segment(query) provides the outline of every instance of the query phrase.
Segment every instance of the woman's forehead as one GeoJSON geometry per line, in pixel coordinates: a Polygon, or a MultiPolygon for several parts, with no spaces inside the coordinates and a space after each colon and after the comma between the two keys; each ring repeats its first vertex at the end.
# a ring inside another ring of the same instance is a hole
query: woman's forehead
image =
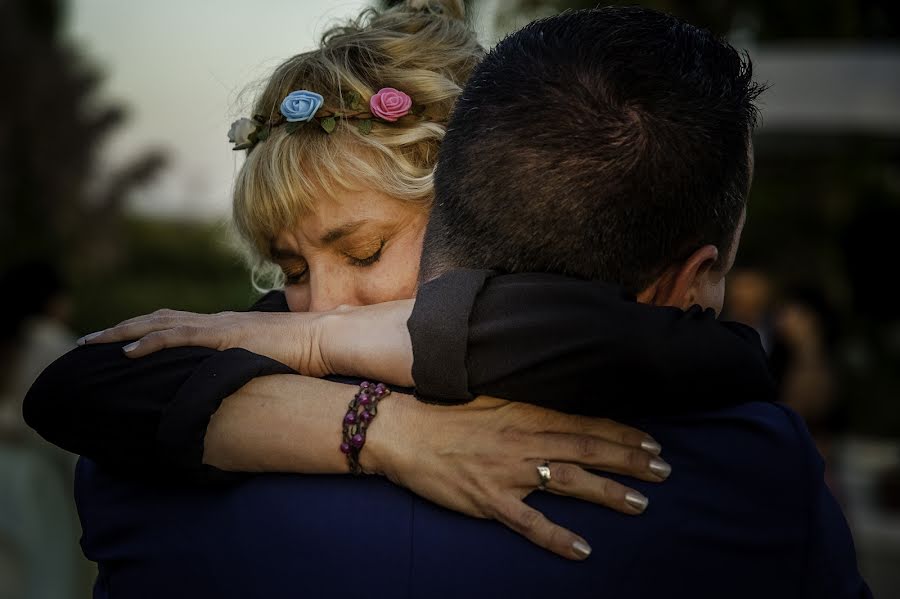
{"type": "Polygon", "coordinates": [[[367,189],[360,190],[345,190],[318,198],[312,209],[299,216],[294,224],[285,228],[277,235],[273,245],[282,248],[293,240],[294,244],[300,240],[317,245],[326,245],[360,232],[364,232],[375,227],[379,229],[394,226],[400,226],[409,220],[421,215],[423,209],[414,203],[398,200],[378,191],[367,189]]]}

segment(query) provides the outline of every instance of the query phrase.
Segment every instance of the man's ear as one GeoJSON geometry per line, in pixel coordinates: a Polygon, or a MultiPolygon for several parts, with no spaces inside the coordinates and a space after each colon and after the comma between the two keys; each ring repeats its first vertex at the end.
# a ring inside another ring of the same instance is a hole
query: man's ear
{"type": "Polygon", "coordinates": [[[697,250],[684,262],[674,265],[668,269],[650,286],[638,294],[638,301],[655,305],[675,307],[685,310],[697,302],[700,287],[705,280],[706,276],[718,259],[718,249],[712,245],[705,245],[697,250]]]}

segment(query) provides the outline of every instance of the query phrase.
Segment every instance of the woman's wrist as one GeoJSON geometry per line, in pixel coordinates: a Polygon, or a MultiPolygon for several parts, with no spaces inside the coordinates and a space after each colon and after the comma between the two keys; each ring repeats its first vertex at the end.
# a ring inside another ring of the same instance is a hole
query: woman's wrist
{"type": "Polygon", "coordinates": [[[416,416],[423,406],[408,394],[392,393],[390,397],[380,403],[378,407],[378,417],[372,421],[368,429],[366,443],[359,455],[359,463],[365,473],[384,475],[396,482],[396,473],[402,470],[403,465],[409,462],[415,446],[416,416]]]}
{"type": "Polygon", "coordinates": [[[397,386],[412,387],[412,347],[406,324],[413,307],[413,300],[402,300],[362,307],[345,308],[323,315],[318,324],[314,339],[320,359],[328,373],[364,377],[379,380],[397,386]]]}

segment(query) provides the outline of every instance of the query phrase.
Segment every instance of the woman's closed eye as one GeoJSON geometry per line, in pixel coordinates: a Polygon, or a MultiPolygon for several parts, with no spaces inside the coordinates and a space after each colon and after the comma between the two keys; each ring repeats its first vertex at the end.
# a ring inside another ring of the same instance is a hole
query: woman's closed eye
{"type": "Polygon", "coordinates": [[[385,240],[381,239],[377,247],[373,252],[370,247],[369,252],[364,251],[358,252],[345,252],[351,266],[364,267],[370,266],[377,262],[381,257],[385,244],[385,240]]]}
{"type": "Polygon", "coordinates": [[[284,283],[286,286],[295,285],[302,283],[308,272],[308,266],[304,265],[303,267],[293,268],[283,268],[284,278],[284,283]]]}

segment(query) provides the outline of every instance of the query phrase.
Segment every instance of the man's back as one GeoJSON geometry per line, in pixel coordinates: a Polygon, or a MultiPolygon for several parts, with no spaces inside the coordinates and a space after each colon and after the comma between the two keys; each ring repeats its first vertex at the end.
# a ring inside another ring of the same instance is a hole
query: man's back
{"type": "Polygon", "coordinates": [[[800,420],[789,410],[775,404],[753,403],[685,417],[635,423],[659,440],[674,471],[662,485],[628,481],[652,500],[644,516],[627,516],[582,501],[538,492],[528,502],[589,540],[595,550],[586,562],[569,562],[540,549],[495,522],[470,518],[442,509],[376,477],[270,475],[253,477],[236,485],[198,487],[126,481],[107,474],[88,461],[81,462],[78,478],[78,500],[85,532],[83,543],[87,555],[101,564],[96,597],[251,597],[365,595],[413,597],[504,596],[637,597],[861,597],[869,594],[857,571],[852,543],[845,521],[823,483],[821,462],[800,420]]]}

